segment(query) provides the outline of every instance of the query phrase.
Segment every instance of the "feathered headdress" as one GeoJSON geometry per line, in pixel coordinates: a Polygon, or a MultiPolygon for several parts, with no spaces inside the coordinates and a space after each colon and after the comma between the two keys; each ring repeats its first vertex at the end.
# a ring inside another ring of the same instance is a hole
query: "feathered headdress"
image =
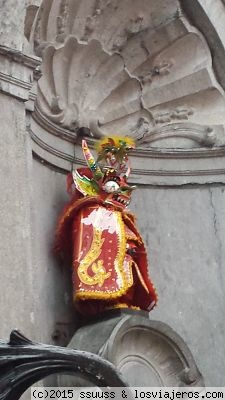
{"type": "Polygon", "coordinates": [[[118,173],[124,173],[128,167],[130,171],[130,166],[127,165],[128,161],[128,151],[135,148],[135,142],[132,138],[128,137],[120,136],[112,136],[101,139],[103,140],[98,141],[95,147],[98,154],[97,163],[104,162],[108,166],[112,167],[116,169],[118,173]]]}
{"type": "Polygon", "coordinates": [[[124,178],[128,178],[131,169],[128,158],[128,151],[135,148],[135,143],[132,138],[116,136],[111,136],[101,140],[97,143],[96,148],[98,155],[97,161],[96,161],[87,144],[86,140],[82,140],[82,146],[84,157],[87,163],[89,170],[92,173],[90,178],[86,173],[82,174],[77,170],[72,172],[73,181],[78,191],[85,195],[95,195],[99,193],[102,184],[105,176],[110,174],[119,175],[123,174],[124,178]]]}

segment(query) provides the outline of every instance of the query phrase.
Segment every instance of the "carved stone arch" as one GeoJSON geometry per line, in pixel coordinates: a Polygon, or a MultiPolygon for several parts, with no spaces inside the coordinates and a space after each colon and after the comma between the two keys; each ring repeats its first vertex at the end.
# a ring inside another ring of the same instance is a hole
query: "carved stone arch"
{"type": "MultiPolygon", "coordinates": [[[[135,1],[128,0],[121,2],[117,0],[98,1],[64,0],[43,0],[31,32],[30,41],[35,52],[42,57],[42,75],[37,86],[37,99],[30,127],[34,153],[49,163],[65,170],[70,169],[70,165],[74,158],[74,146],[81,131],[90,136],[89,145],[98,137],[115,133],[136,137],[138,146],[133,155],[133,182],[145,184],[173,184],[215,182],[224,181],[225,129],[225,100],[223,82],[217,69],[217,78],[214,73],[210,42],[198,28],[191,24],[187,13],[190,9],[185,0],[135,1]]],[[[76,164],[82,164],[82,157],[76,147],[76,164]]]]}
{"type": "Polygon", "coordinates": [[[188,1],[184,0],[180,0],[183,8],[191,20],[197,28],[205,37],[211,51],[212,55],[213,68],[220,83],[225,90],[224,57],[225,59],[225,39],[224,35],[225,13],[224,15],[225,1],[223,0],[217,0],[213,3],[203,0],[192,0],[188,1]]]}

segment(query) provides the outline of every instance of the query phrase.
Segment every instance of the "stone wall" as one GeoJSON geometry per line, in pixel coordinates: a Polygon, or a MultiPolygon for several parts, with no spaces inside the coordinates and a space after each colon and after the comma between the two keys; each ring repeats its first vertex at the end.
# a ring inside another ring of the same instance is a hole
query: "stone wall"
{"type": "MultiPolygon", "coordinates": [[[[151,314],[151,318],[166,322],[182,336],[190,348],[208,386],[224,386],[224,360],[225,354],[223,333],[225,328],[224,305],[224,240],[225,227],[224,184],[225,180],[224,163],[224,97],[221,61],[224,47],[220,25],[223,18],[224,2],[217,1],[210,16],[210,2],[192,0],[192,5],[200,14],[204,12],[204,26],[196,22],[186,2],[184,9],[189,13],[189,19],[178,13],[177,2],[173,2],[169,21],[156,10],[154,23],[159,24],[160,28],[151,40],[156,46],[176,42],[175,50],[172,45],[172,53],[181,63],[174,76],[186,65],[186,58],[180,57],[176,40],[186,35],[194,47],[202,73],[193,79],[195,64],[190,65],[189,84],[181,79],[176,89],[172,90],[174,81],[168,82],[169,75],[162,75],[163,83],[167,85],[167,96],[171,93],[175,96],[159,104],[160,116],[149,108],[160,130],[154,130],[154,141],[151,134],[145,137],[145,119],[137,127],[139,140],[142,135],[146,140],[140,140],[138,152],[134,154],[135,173],[130,180],[140,185],[136,192],[131,206],[138,218],[138,224],[145,240],[149,255],[152,276],[159,293],[159,305],[151,314]],[[185,91],[191,86],[189,104],[195,101],[195,113],[180,109],[165,110],[169,101],[177,103],[178,87],[185,91]],[[196,97],[193,91],[200,83],[210,97],[196,97]],[[183,129],[189,128],[185,141],[174,134],[184,121],[183,129]],[[216,11],[221,10],[221,18],[215,23],[216,11]],[[209,37],[203,36],[207,31],[206,26],[211,26],[209,37]],[[215,135],[207,128],[213,124],[215,135]],[[169,117],[169,129],[164,127],[169,117]],[[204,119],[207,115],[207,122],[205,130],[204,119]],[[215,118],[216,114],[219,119],[219,126],[215,118]],[[215,42],[215,53],[211,50],[215,42]],[[170,130],[173,134],[170,142],[170,130]]],[[[0,338],[7,338],[11,329],[18,328],[34,340],[65,345],[77,323],[70,297],[71,286],[68,266],[62,266],[54,257],[51,250],[57,216],[66,200],[65,187],[65,171],[71,168],[77,131],[69,130],[61,120],[56,124],[52,123],[54,115],[48,120],[45,114],[39,115],[36,108],[35,121],[31,118],[36,92],[36,84],[33,80],[33,71],[38,78],[40,60],[33,52],[32,43],[27,43],[32,23],[26,15],[26,6],[39,6],[38,2],[10,1],[4,2],[1,16],[0,49],[0,124],[1,128],[0,151],[1,192],[0,215],[0,262],[1,272],[0,309],[1,315],[0,338]]],[[[53,72],[49,70],[42,80],[46,89],[53,72]]],[[[163,92],[158,84],[161,78],[157,79],[155,93],[163,98],[163,92]]],[[[81,152],[76,148],[76,163],[81,163],[81,152]]],[[[131,37],[135,37],[137,26],[133,23],[131,37]]],[[[64,90],[68,83],[67,76],[63,76],[64,90]]],[[[148,116],[138,109],[137,113],[142,117],[148,116]]],[[[153,58],[151,73],[156,71],[153,58]]],[[[40,109],[46,111],[40,99],[40,109]]],[[[57,104],[49,102],[53,108],[57,104]]],[[[50,89],[47,94],[51,97],[50,89]]],[[[30,18],[34,17],[31,11],[30,18]]]]}
{"type": "Polygon", "coordinates": [[[151,187],[138,189],[135,193],[132,208],[138,216],[138,225],[144,237],[148,250],[151,275],[158,290],[159,298],[158,307],[150,313],[150,318],[160,320],[167,323],[181,335],[190,348],[198,366],[204,377],[207,386],[223,386],[225,381],[222,373],[225,354],[224,350],[224,334],[225,324],[224,313],[225,273],[224,257],[225,247],[223,238],[225,231],[225,189],[224,185],[204,185],[202,186],[167,187],[161,188],[151,187]]]}
{"type": "MultiPolygon", "coordinates": [[[[225,319],[223,314],[225,289],[224,260],[225,247],[223,239],[225,232],[225,185],[211,185],[186,185],[179,187],[168,187],[140,186],[134,193],[130,209],[136,214],[138,227],[143,236],[149,256],[150,273],[159,295],[158,306],[150,313],[150,318],[169,324],[187,343],[208,386],[224,386],[223,366],[225,354],[223,343],[224,339],[225,319]]],[[[35,339],[50,343],[55,329],[60,330],[59,343],[63,344],[70,335],[75,324],[73,308],[68,307],[69,293],[71,293],[69,269],[61,268],[51,255],[50,251],[57,215],[65,200],[65,176],[54,172],[34,160],[34,195],[32,203],[33,249],[33,277],[37,284],[34,292],[35,302],[34,310],[36,331],[35,339]]]]}
{"type": "Polygon", "coordinates": [[[34,307],[32,294],[33,284],[33,271],[31,255],[31,226],[30,203],[30,182],[29,167],[31,163],[31,154],[29,140],[26,134],[25,115],[24,105],[17,100],[1,93],[0,96],[0,107],[1,111],[0,120],[1,130],[0,149],[1,195],[0,212],[1,218],[0,241],[1,289],[0,293],[1,325],[1,338],[8,338],[10,329],[14,327],[20,327],[33,333],[32,312],[34,307]]]}
{"type": "Polygon", "coordinates": [[[65,175],[55,172],[44,166],[35,160],[33,160],[32,173],[32,209],[31,213],[32,223],[32,264],[34,287],[33,297],[35,302],[34,315],[34,324],[38,328],[35,333],[35,340],[45,343],[49,343],[53,341],[56,344],[65,345],[68,341],[74,329],[76,318],[74,310],[71,304],[71,277],[69,265],[64,265],[54,256],[53,247],[55,226],[57,218],[63,207],[67,199],[65,188],[65,175]]]}

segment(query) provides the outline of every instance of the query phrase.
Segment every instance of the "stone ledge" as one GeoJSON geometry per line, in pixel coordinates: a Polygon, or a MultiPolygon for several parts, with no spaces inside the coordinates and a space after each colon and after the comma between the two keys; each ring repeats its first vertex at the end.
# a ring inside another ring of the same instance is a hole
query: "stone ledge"
{"type": "MultiPolygon", "coordinates": [[[[69,348],[89,351],[100,355],[105,359],[113,363],[118,370],[128,382],[130,386],[175,386],[204,386],[203,379],[196,365],[192,355],[186,344],[180,336],[167,325],[162,322],[149,320],[148,313],[124,309],[109,311],[98,317],[89,321],[88,323],[77,330],[68,346],[69,348]]],[[[75,380],[68,377],[58,377],[60,386],[74,386],[79,385],[83,386],[88,385],[87,381],[77,379],[75,380]]]]}
{"type": "MultiPolygon", "coordinates": [[[[225,183],[225,170],[224,166],[225,148],[219,146],[218,148],[206,149],[207,148],[188,150],[173,150],[137,148],[131,155],[132,172],[130,178],[130,183],[140,185],[152,185],[163,186],[212,183],[225,183]]],[[[54,170],[60,170],[71,171],[71,164],[74,164],[75,168],[86,165],[78,139],[75,136],[72,143],[72,137],[68,139],[66,136],[69,132],[59,129],[53,134],[39,125],[33,119],[29,119],[27,129],[32,141],[32,150],[43,162],[50,165],[54,170]]],[[[94,139],[87,138],[90,148],[94,147],[94,139]]]]}
{"type": "Polygon", "coordinates": [[[26,55],[19,51],[8,48],[4,46],[0,46],[0,91],[17,98],[23,101],[27,101],[29,98],[29,93],[32,87],[33,79],[33,73],[35,69],[39,66],[41,62],[38,57],[33,57],[26,55]]]}

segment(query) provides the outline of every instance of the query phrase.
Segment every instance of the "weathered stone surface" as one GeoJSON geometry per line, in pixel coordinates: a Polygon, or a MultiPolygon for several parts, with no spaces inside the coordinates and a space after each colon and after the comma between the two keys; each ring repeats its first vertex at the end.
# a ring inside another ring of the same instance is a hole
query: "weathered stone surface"
{"type": "Polygon", "coordinates": [[[29,98],[29,93],[32,87],[33,77],[33,72],[40,64],[40,60],[36,57],[31,57],[13,49],[0,45],[0,91],[18,99],[22,101],[27,101],[29,98]]]}
{"type": "Polygon", "coordinates": [[[217,127],[224,124],[223,110],[225,109],[225,102],[221,90],[214,79],[210,75],[211,58],[208,49],[200,35],[186,31],[186,35],[177,38],[173,41],[167,43],[167,48],[161,47],[158,54],[147,54],[136,62],[135,66],[131,64],[132,53],[138,50],[140,43],[136,41],[136,47],[126,50],[126,60],[122,53],[110,55],[104,51],[100,42],[93,40],[86,44],[80,43],[73,37],[68,37],[62,47],[48,45],[43,53],[42,76],[38,83],[37,107],[50,121],[67,129],[77,132],[78,128],[84,127],[89,128],[94,136],[108,135],[112,132],[120,132],[134,136],[138,142],[164,148],[166,138],[169,145],[172,136],[174,143],[173,147],[192,147],[221,145],[225,143],[225,135],[222,128],[219,137],[217,137],[217,127]],[[166,130],[161,128],[170,126],[170,133],[166,135],[166,130]],[[197,128],[201,129],[202,125],[202,135],[198,137],[197,128]],[[211,142],[207,139],[209,132],[209,126],[211,130],[211,142]],[[178,124],[178,129],[174,129],[174,124],[178,124]],[[196,132],[196,138],[191,132],[196,132]]]}
{"type": "Polygon", "coordinates": [[[169,8],[166,1],[151,5],[151,14],[144,1],[133,3],[110,1],[106,4],[99,3],[95,12],[92,3],[88,1],[83,8],[78,0],[72,9],[69,3],[59,6],[57,0],[51,4],[46,0],[39,12],[31,42],[36,43],[34,38],[39,37],[39,43],[46,49],[41,52],[43,59],[43,76],[39,82],[38,107],[49,120],[72,131],[84,126],[90,129],[95,137],[106,135],[113,131],[118,131],[135,136],[142,143],[149,143],[149,146],[184,148],[203,146],[216,146],[225,144],[223,111],[224,105],[223,91],[214,78],[212,73],[210,52],[202,36],[188,22],[184,17],[180,18],[180,10],[177,1],[171,2],[169,8]],[[82,18],[90,23],[88,15],[91,11],[93,25],[87,37],[83,38],[80,22],[82,18]],[[114,14],[119,13],[120,17],[117,21],[118,30],[109,37],[112,27],[115,32],[114,18],[107,12],[114,6],[114,14]],[[124,28],[126,34],[119,47],[115,44],[124,28]],[[128,35],[131,21],[136,24],[132,31],[132,36],[128,35]],[[198,135],[202,125],[202,135],[198,135]],[[169,127],[170,133],[166,131],[165,127],[169,127]],[[167,18],[163,13],[167,9],[167,18]],[[123,25],[119,22],[123,17],[123,25]],[[209,128],[211,133],[209,141],[209,128]]]}
{"type": "MultiPolygon", "coordinates": [[[[88,350],[100,355],[114,364],[119,371],[123,374],[124,378],[130,386],[135,387],[151,386],[155,387],[160,386],[203,386],[203,381],[189,350],[181,338],[165,324],[155,321],[149,321],[148,316],[143,316],[143,312],[125,311],[112,311],[107,313],[96,321],[92,321],[92,323],[82,327],[76,332],[68,346],[73,349],[88,350]]],[[[70,386],[83,385],[85,381],[74,378],[64,377],[59,377],[59,386],[70,386]]]]}
{"type": "Polygon", "coordinates": [[[15,4],[15,0],[1,0],[1,14],[0,19],[1,23],[0,34],[0,44],[17,50],[22,51],[23,47],[24,39],[24,29],[25,7],[25,0],[21,0],[15,4]]]}
{"type": "MultiPolygon", "coordinates": [[[[68,33],[74,34],[77,38],[102,39],[102,48],[106,53],[124,48],[122,55],[131,72],[136,70],[140,62],[148,58],[144,72],[146,89],[149,85],[148,70],[154,94],[146,95],[146,99],[153,107],[156,131],[142,143],[143,147],[134,156],[132,181],[146,186],[137,191],[134,198],[133,208],[138,217],[139,225],[147,244],[150,256],[151,274],[158,288],[160,299],[158,308],[152,313],[152,317],[166,322],[181,335],[188,344],[206,380],[207,385],[224,386],[224,252],[224,185],[218,183],[225,182],[223,138],[223,126],[216,126],[216,130],[206,129],[224,116],[223,94],[212,72],[211,57],[217,80],[224,86],[224,1],[192,0],[184,1],[186,16],[181,15],[177,2],[163,1],[155,2],[150,14],[143,8],[144,16],[138,16],[135,8],[129,30],[125,28],[129,14],[122,25],[116,11],[112,25],[108,24],[109,18],[113,14],[108,1],[96,3],[96,10],[89,1],[88,14],[83,1],[77,9],[77,1],[69,1],[69,14],[64,6],[59,10],[59,2],[47,1],[49,8],[53,3],[53,11],[49,13],[50,8],[45,10],[45,21],[53,17],[46,31],[44,23],[42,33],[33,38],[42,51],[47,42],[57,39],[58,47],[63,45],[68,33]],[[184,93],[183,78],[174,87],[173,80],[185,71],[190,72],[184,87],[192,93],[182,106],[172,102],[168,94],[184,93]],[[139,45],[149,23],[154,27],[146,38],[144,48],[139,45]],[[184,186],[189,183],[217,182],[218,185],[184,186]],[[203,67],[204,74],[199,77],[195,70],[195,64],[203,67]],[[206,87],[200,97],[195,91],[195,83],[197,88],[206,87]],[[115,22],[121,25],[120,35],[116,36],[115,22]],[[149,185],[181,185],[170,187],[150,187],[149,185]],[[91,30],[97,20],[101,21],[95,30],[91,30]],[[152,68],[156,59],[160,70],[152,68]],[[189,25],[186,15],[198,29],[189,25]],[[187,60],[184,47],[192,57],[187,60]],[[163,104],[165,92],[169,103],[163,104]],[[214,90],[207,90],[216,85],[216,97],[214,90]],[[80,20],[74,18],[79,10],[80,20]],[[70,30],[64,29],[68,21],[70,30]],[[156,89],[160,81],[164,84],[156,89]],[[159,104],[153,103],[156,97],[159,104]],[[204,117],[208,125],[204,126],[204,117]],[[183,147],[183,154],[178,148],[183,147]]],[[[29,132],[25,134],[25,111],[22,102],[27,100],[32,68],[25,68],[22,53],[24,38],[25,1],[2,1],[0,43],[10,53],[1,55],[2,89],[0,95],[1,116],[1,206],[0,252],[1,266],[1,337],[7,337],[10,330],[16,326],[24,331],[29,337],[49,343],[55,331],[61,345],[67,340],[75,313],[68,303],[70,271],[59,267],[50,250],[54,232],[56,216],[65,200],[65,177],[30,159],[32,150],[53,166],[69,170],[74,156],[74,132],[43,122],[41,128],[35,126],[33,140],[29,142],[29,132]]],[[[144,114],[136,129],[140,137],[149,132],[149,114],[144,114]]],[[[75,151],[78,162],[82,162],[81,150],[76,147],[75,151]]],[[[39,5],[39,0],[30,1],[26,5],[39,5]]],[[[143,2],[145,6],[149,7],[149,2],[143,2]]]]}
{"type": "MultiPolygon", "coordinates": [[[[141,146],[130,156],[132,167],[132,173],[130,177],[130,183],[141,185],[182,185],[190,183],[197,183],[201,184],[218,182],[219,183],[225,183],[225,171],[224,164],[225,148],[185,150],[183,153],[179,150],[147,149],[141,146]]],[[[85,164],[80,144],[73,145],[75,138],[68,130],[64,131],[59,127],[57,127],[57,136],[51,134],[51,129],[46,129],[43,124],[41,127],[37,122],[31,119],[29,122],[30,127],[28,130],[32,139],[32,149],[38,156],[52,165],[67,171],[71,169],[72,162],[78,167],[85,164]]],[[[93,146],[93,140],[88,140],[91,149],[93,146]]]]}
{"type": "Polygon", "coordinates": [[[225,38],[224,31],[225,15],[224,17],[225,5],[224,0],[215,0],[217,1],[209,0],[180,0],[181,5],[193,24],[202,32],[206,39],[209,45],[211,51],[213,55],[213,66],[217,76],[220,82],[225,90],[225,74],[223,65],[225,54],[225,38]]]}
{"type": "MultiPolygon", "coordinates": [[[[36,18],[30,38],[30,43],[36,53],[43,57],[42,76],[38,83],[37,102],[33,116],[35,122],[32,126],[33,150],[41,157],[52,164],[68,170],[68,164],[74,156],[73,143],[82,132],[95,138],[117,132],[123,135],[130,135],[136,138],[138,147],[134,155],[133,169],[134,179],[137,183],[157,185],[173,184],[225,182],[224,158],[225,154],[225,102],[224,91],[214,74],[214,53],[208,39],[205,18],[210,26],[224,6],[217,0],[216,9],[209,17],[209,4],[201,4],[195,0],[197,10],[201,9],[204,16],[203,37],[200,23],[196,23],[198,29],[190,24],[189,18],[194,12],[190,7],[183,4],[184,11],[178,1],[161,0],[156,2],[136,1],[127,0],[121,3],[115,0],[93,2],[69,1],[65,2],[44,0],[36,18]]],[[[219,39],[219,33],[212,37],[219,39]]]]}
{"type": "Polygon", "coordinates": [[[32,292],[33,292],[31,245],[30,195],[30,185],[29,166],[31,162],[31,150],[29,146],[29,139],[26,134],[25,125],[25,114],[24,105],[16,100],[5,95],[0,94],[0,124],[1,128],[0,145],[0,159],[1,191],[0,214],[1,223],[0,236],[0,254],[1,276],[0,305],[1,320],[0,329],[0,337],[7,339],[10,329],[17,327],[26,331],[32,336],[34,331],[34,326],[32,320],[32,313],[34,305],[32,292]]]}
{"type": "Polygon", "coordinates": [[[59,345],[65,345],[73,333],[76,320],[74,308],[71,304],[71,279],[70,266],[65,265],[54,257],[53,248],[55,225],[59,214],[67,198],[65,189],[66,179],[64,175],[53,171],[33,159],[32,172],[32,206],[31,216],[32,234],[32,279],[34,287],[32,296],[35,304],[33,311],[33,322],[37,330],[36,330],[34,339],[47,343],[52,342],[59,345]]]}
{"type": "Polygon", "coordinates": [[[179,12],[179,2],[176,0],[159,0],[156,4],[154,1],[142,0],[137,1],[125,0],[122,3],[118,0],[97,1],[87,0],[84,2],[81,0],[70,0],[66,2],[44,0],[42,4],[34,29],[31,39],[36,50],[40,46],[39,51],[43,49],[43,44],[55,42],[62,43],[67,35],[73,35],[82,41],[89,41],[93,39],[97,39],[103,43],[104,48],[108,51],[120,50],[135,34],[144,32],[150,24],[155,30],[165,21],[170,22],[179,12]],[[102,35],[103,29],[105,33],[102,35]]]}
{"type": "Polygon", "coordinates": [[[132,208],[138,216],[138,225],[145,239],[149,254],[150,272],[159,294],[159,300],[158,307],[150,313],[151,318],[160,320],[167,323],[178,332],[189,346],[196,361],[204,377],[206,386],[224,386],[224,376],[218,372],[223,370],[225,353],[224,340],[225,321],[224,316],[225,269],[224,260],[224,239],[225,225],[223,216],[225,212],[225,189],[223,185],[211,186],[198,186],[178,188],[140,188],[134,194],[132,208]]]}

